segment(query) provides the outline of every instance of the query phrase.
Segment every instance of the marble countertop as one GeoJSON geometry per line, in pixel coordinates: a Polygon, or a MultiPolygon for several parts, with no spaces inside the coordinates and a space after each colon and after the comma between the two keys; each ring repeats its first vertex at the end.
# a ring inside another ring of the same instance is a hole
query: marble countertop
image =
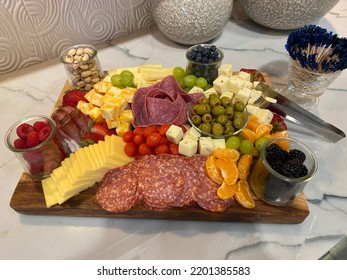
{"type": "MultiPolygon", "coordinates": [[[[317,174],[305,189],[310,214],[302,224],[280,225],[276,224],[143,220],[22,215],[10,208],[9,203],[14,190],[22,172],[22,168],[12,153],[1,143],[0,176],[1,180],[0,195],[0,259],[299,259],[317,259],[347,235],[347,168],[347,140],[345,139],[333,144],[312,136],[302,136],[299,129],[291,133],[311,147],[318,159],[319,168],[317,174]]],[[[266,29],[235,12],[220,36],[213,41],[225,52],[224,62],[233,64],[235,70],[245,67],[250,68],[257,68],[269,74],[275,87],[282,88],[286,85],[288,55],[284,47],[289,32],[266,29]]],[[[50,114],[66,80],[64,69],[57,58],[43,63],[0,76],[0,95],[1,137],[3,138],[9,126],[22,117],[34,114],[50,114]]],[[[126,66],[135,66],[146,63],[159,63],[165,66],[185,66],[185,51],[187,47],[176,44],[165,38],[157,28],[154,28],[97,46],[99,58],[103,69],[108,70],[126,66]]],[[[316,115],[347,132],[347,124],[344,117],[347,100],[347,70],[332,84],[321,98],[318,108],[313,111],[316,115]]],[[[347,13],[347,3],[342,1],[317,24],[346,37],[347,13]]]]}

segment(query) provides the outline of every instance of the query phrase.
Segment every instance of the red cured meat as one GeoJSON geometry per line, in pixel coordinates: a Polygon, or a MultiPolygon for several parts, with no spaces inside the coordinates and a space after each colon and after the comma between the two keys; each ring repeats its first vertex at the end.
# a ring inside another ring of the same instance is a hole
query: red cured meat
{"type": "Polygon", "coordinates": [[[137,177],[132,173],[131,169],[131,165],[120,168],[113,169],[107,172],[102,180],[98,189],[96,193],[96,199],[101,207],[106,210],[112,212],[116,212],[120,213],[128,210],[135,206],[139,201],[139,195],[137,191],[137,177]]]}
{"type": "Polygon", "coordinates": [[[234,199],[223,200],[219,198],[217,194],[217,190],[220,185],[212,181],[207,175],[205,171],[205,164],[207,157],[199,155],[194,156],[187,159],[199,176],[200,184],[196,191],[195,196],[195,202],[202,208],[208,211],[215,212],[222,212],[226,210],[232,203],[234,199]]]}
{"type": "Polygon", "coordinates": [[[186,113],[188,106],[197,102],[204,95],[200,93],[187,94],[178,84],[174,76],[168,76],[160,82],[148,87],[138,89],[133,99],[132,108],[134,117],[133,124],[134,127],[140,126],[144,127],[152,125],[160,125],[169,123],[177,125],[182,125],[188,122],[186,113]]]}

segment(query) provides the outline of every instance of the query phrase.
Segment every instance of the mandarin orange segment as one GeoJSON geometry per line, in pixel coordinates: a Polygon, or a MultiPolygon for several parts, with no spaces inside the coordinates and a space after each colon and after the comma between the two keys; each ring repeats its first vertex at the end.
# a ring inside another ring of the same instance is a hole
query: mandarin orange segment
{"type": "Polygon", "coordinates": [[[273,125],[268,123],[264,123],[260,124],[256,129],[255,132],[255,139],[257,139],[262,136],[269,134],[273,128],[273,125]]]}
{"type": "Polygon", "coordinates": [[[236,164],[232,161],[227,161],[223,159],[219,159],[217,158],[215,162],[216,167],[220,169],[221,170],[222,178],[223,178],[225,183],[229,185],[232,185],[236,183],[238,179],[239,172],[236,164]]]}
{"type": "Polygon", "coordinates": [[[253,156],[249,154],[246,154],[242,155],[237,165],[239,173],[239,179],[243,181],[246,181],[248,178],[249,174],[253,159],[253,156]]]}
{"type": "Polygon", "coordinates": [[[254,132],[251,130],[247,128],[245,128],[241,131],[240,135],[242,138],[252,141],[254,143],[256,138],[255,136],[255,132],[254,132]]]}
{"type": "Polygon", "coordinates": [[[219,159],[223,159],[227,161],[237,162],[239,160],[240,156],[240,155],[239,151],[235,149],[223,148],[215,148],[212,153],[215,157],[219,159]]]}
{"type": "Polygon", "coordinates": [[[259,118],[258,117],[254,115],[250,115],[249,118],[249,122],[254,122],[259,124],[259,118]]]}
{"type": "Polygon", "coordinates": [[[213,155],[212,155],[208,157],[205,164],[205,170],[209,178],[213,181],[219,184],[223,184],[223,180],[220,169],[216,167],[215,163],[216,159],[213,155]]]}
{"type": "Polygon", "coordinates": [[[237,189],[234,195],[235,199],[237,200],[239,204],[246,208],[251,209],[255,207],[255,202],[250,192],[250,189],[247,181],[241,181],[241,180],[237,182],[237,189]]]}
{"type": "Polygon", "coordinates": [[[237,184],[229,185],[227,185],[224,181],[223,183],[217,190],[217,195],[219,198],[224,200],[229,199],[233,197],[238,187],[237,184]]]}
{"type": "Polygon", "coordinates": [[[288,137],[289,135],[288,136],[288,132],[287,130],[283,130],[281,131],[277,131],[270,135],[272,137],[270,138],[281,137],[288,137]]]}
{"type": "Polygon", "coordinates": [[[256,129],[259,125],[259,123],[258,122],[250,121],[249,121],[246,127],[247,128],[254,132],[256,131],[256,129]]]}
{"type": "Polygon", "coordinates": [[[290,145],[288,141],[284,140],[278,140],[280,141],[276,141],[276,145],[277,144],[284,150],[288,152],[290,151],[290,145]]]}

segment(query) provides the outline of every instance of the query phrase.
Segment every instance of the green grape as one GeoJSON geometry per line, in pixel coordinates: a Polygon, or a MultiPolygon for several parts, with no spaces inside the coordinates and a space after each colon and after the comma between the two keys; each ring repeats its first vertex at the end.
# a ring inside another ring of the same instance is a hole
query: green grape
{"type": "Polygon", "coordinates": [[[186,74],[185,70],[181,67],[174,67],[173,71],[173,75],[176,79],[179,78],[184,78],[186,74]]]}
{"type": "Polygon", "coordinates": [[[184,77],[184,83],[186,87],[191,88],[195,86],[196,84],[197,77],[194,75],[191,74],[184,77]]]}
{"type": "Polygon", "coordinates": [[[176,77],[176,79],[181,88],[184,89],[185,87],[184,81],[184,77],[176,77]]]}
{"type": "Polygon", "coordinates": [[[123,82],[123,86],[128,87],[130,87],[134,85],[133,82],[133,77],[129,76],[126,76],[122,77],[123,82]]]}
{"type": "Polygon", "coordinates": [[[128,70],[123,70],[120,74],[120,75],[123,79],[125,77],[129,77],[133,78],[134,77],[133,73],[128,70]]]}
{"type": "Polygon", "coordinates": [[[258,138],[255,142],[255,148],[259,151],[261,150],[265,142],[269,140],[267,137],[262,136],[258,138]]]}
{"type": "Polygon", "coordinates": [[[196,79],[196,86],[201,88],[203,89],[208,85],[207,81],[204,77],[200,77],[196,79]]]}
{"type": "Polygon", "coordinates": [[[254,145],[253,142],[247,139],[243,139],[240,143],[239,149],[242,155],[243,154],[250,154],[252,153],[254,149],[254,145]]]}
{"type": "Polygon", "coordinates": [[[237,149],[239,149],[241,140],[240,139],[238,136],[233,136],[229,137],[226,141],[226,148],[233,149],[239,150],[237,149]]]}
{"type": "Polygon", "coordinates": [[[111,77],[111,82],[113,86],[119,87],[123,85],[123,80],[121,76],[122,75],[116,74],[111,77]]]}

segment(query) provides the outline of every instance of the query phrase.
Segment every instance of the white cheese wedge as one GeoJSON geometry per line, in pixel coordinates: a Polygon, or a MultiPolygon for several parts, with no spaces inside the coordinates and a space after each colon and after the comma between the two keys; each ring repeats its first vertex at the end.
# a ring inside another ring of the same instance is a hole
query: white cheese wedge
{"type": "Polygon", "coordinates": [[[237,74],[237,78],[238,77],[243,80],[246,81],[250,82],[251,81],[251,77],[249,73],[242,71],[241,71],[237,74]]]}
{"type": "Polygon", "coordinates": [[[190,93],[203,92],[205,91],[201,88],[197,86],[195,86],[191,88],[188,93],[190,93]]]}
{"type": "Polygon", "coordinates": [[[227,91],[231,92],[235,94],[237,94],[240,89],[241,91],[241,87],[242,89],[245,82],[245,81],[241,79],[236,76],[231,76],[229,79],[228,88],[227,86],[227,91]]]}
{"type": "Polygon", "coordinates": [[[201,135],[194,127],[190,127],[186,132],[183,137],[183,139],[187,139],[187,138],[191,139],[195,141],[198,141],[201,135]]]}
{"type": "Polygon", "coordinates": [[[260,109],[256,112],[255,116],[258,117],[260,123],[270,123],[273,117],[273,113],[270,110],[266,109],[260,109]]]}
{"type": "Polygon", "coordinates": [[[222,76],[221,75],[229,77],[232,76],[232,64],[222,64],[218,69],[218,76],[222,76]]]}
{"type": "Polygon", "coordinates": [[[217,94],[217,92],[215,88],[212,87],[210,88],[209,89],[204,91],[204,93],[205,97],[208,97],[212,94],[217,94]]]}
{"type": "Polygon", "coordinates": [[[249,114],[252,115],[256,116],[258,111],[260,108],[256,106],[251,104],[247,104],[246,107],[249,114]]]}
{"type": "Polygon", "coordinates": [[[197,153],[198,146],[198,142],[190,139],[183,139],[183,140],[179,142],[178,149],[179,154],[184,155],[190,157],[197,153]]]}
{"type": "Polygon", "coordinates": [[[200,137],[198,144],[198,148],[199,154],[207,156],[211,155],[214,148],[214,144],[212,138],[210,137],[200,137]]]}
{"type": "Polygon", "coordinates": [[[224,139],[212,139],[213,145],[214,143],[214,148],[212,149],[221,148],[226,148],[226,144],[224,139]]]}
{"type": "Polygon", "coordinates": [[[238,93],[236,93],[233,99],[233,103],[238,102],[236,101],[241,101],[245,104],[247,104],[251,93],[251,90],[246,88],[243,88],[239,90],[238,93]]]}
{"type": "Polygon", "coordinates": [[[231,99],[229,100],[233,100],[234,96],[234,94],[232,92],[226,91],[222,93],[220,97],[221,98],[225,96],[229,98],[231,99]]]}
{"type": "Polygon", "coordinates": [[[168,141],[177,144],[179,144],[183,137],[183,131],[181,127],[175,125],[171,125],[167,131],[166,134],[166,138],[167,136],[168,141]]]}
{"type": "Polygon", "coordinates": [[[228,76],[220,75],[222,76],[218,76],[213,82],[213,86],[216,91],[220,93],[222,93],[227,90],[229,83],[229,78],[228,76]]]}

